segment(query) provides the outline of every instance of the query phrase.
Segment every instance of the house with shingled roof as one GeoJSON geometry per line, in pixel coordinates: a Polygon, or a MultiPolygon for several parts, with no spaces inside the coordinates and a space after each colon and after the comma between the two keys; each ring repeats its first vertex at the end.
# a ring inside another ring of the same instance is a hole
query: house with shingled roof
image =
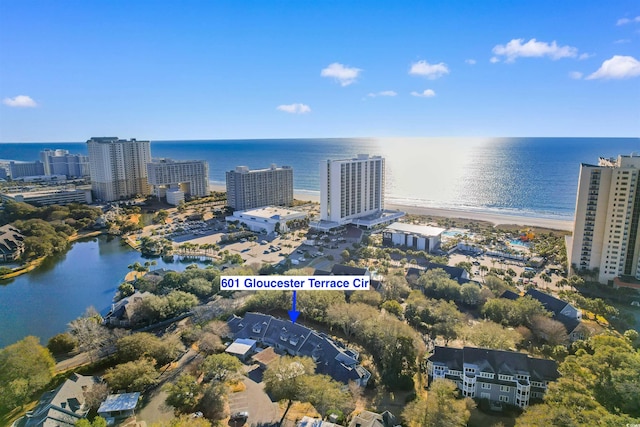
{"type": "Polygon", "coordinates": [[[5,225],[0,227],[0,262],[12,262],[18,259],[24,251],[24,237],[19,230],[11,225],[5,225]]]}
{"type": "Polygon", "coordinates": [[[43,394],[37,406],[32,410],[27,412],[25,416],[18,424],[24,427],[46,427],[50,426],[63,427],[72,427],[80,419],[85,418],[90,408],[85,403],[84,393],[90,390],[94,384],[99,383],[99,378],[92,376],[85,376],[74,373],[57,388],[43,394]]]}
{"type": "Polygon", "coordinates": [[[314,331],[302,325],[261,313],[246,313],[244,317],[233,316],[227,323],[234,339],[249,339],[257,341],[261,346],[271,346],[276,353],[294,356],[304,356],[312,358],[316,365],[316,373],[329,375],[335,380],[346,384],[350,381],[355,381],[359,386],[365,387],[372,374],[358,363],[359,353],[352,349],[345,347],[342,343],[335,341],[325,334],[314,331]]]}

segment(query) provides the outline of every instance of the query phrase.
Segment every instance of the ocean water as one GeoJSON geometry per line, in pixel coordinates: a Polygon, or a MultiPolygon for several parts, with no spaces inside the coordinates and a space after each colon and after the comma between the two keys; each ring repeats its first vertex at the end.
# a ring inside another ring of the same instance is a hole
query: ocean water
{"type": "MultiPolygon", "coordinates": [[[[611,157],[640,151],[640,138],[351,138],[343,139],[231,140],[193,141],[151,141],[152,157],[167,157],[177,159],[203,159],[209,161],[211,182],[223,184],[226,172],[241,164],[253,168],[266,168],[272,164],[293,166],[294,170],[294,189],[319,194],[319,165],[321,160],[353,157],[360,153],[385,156],[386,162],[386,202],[406,205],[489,211],[537,217],[571,219],[574,211],[580,163],[597,163],[599,156],[611,157]]],[[[86,145],[82,143],[41,143],[17,144],[0,143],[0,159],[35,160],[43,148],[63,148],[75,153],[86,153],[86,145]]]]}

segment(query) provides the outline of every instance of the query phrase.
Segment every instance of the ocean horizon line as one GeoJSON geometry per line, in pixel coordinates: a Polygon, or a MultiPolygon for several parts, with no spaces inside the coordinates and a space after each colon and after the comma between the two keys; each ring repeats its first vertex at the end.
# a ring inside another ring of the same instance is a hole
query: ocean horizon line
{"type": "MultiPolygon", "coordinates": [[[[169,142],[209,142],[250,141],[254,142],[259,141],[269,142],[274,141],[324,140],[371,140],[402,139],[406,140],[413,139],[605,139],[636,139],[640,140],[640,136],[531,136],[494,136],[473,135],[423,136],[339,136],[317,137],[290,137],[240,138],[236,137],[230,138],[215,138],[207,139],[203,138],[191,139],[157,139],[138,137],[128,137],[145,141],[164,143],[169,142]]],[[[83,144],[93,136],[86,140],[70,141],[0,141],[0,144],[83,144]]],[[[126,138],[117,137],[121,139],[128,139],[126,138]]]]}

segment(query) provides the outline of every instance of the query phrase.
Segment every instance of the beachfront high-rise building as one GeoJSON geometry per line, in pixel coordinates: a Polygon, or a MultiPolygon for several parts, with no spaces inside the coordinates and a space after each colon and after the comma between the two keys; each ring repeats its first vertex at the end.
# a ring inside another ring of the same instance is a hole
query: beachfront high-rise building
{"type": "Polygon", "coordinates": [[[147,178],[147,163],[151,163],[150,141],[139,141],[135,139],[127,140],[121,140],[116,137],[94,137],[87,141],[92,188],[96,200],[113,201],[139,195],[150,195],[150,189],[147,178]]]}
{"type": "Polygon", "coordinates": [[[598,165],[582,164],[580,169],[573,234],[567,245],[569,264],[577,271],[590,271],[597,274],[598,281],[603,284],[612,283],[616,280],[633,278],[640,279],[640,239],[638,233],[638,227],[640,216],[640,156],[634,155],[627,156],[621,155],[617,159],[600,158],[598,165]]]}
{"type": "Polygon", "coordinates": [[[9,172],[13,180],[18,178],[34,176],[39,176],[44,175],[44,166],[41,161],[29,162],[21,162],[9,161],[9,172]]]}
{"type": "Polygon", "coordinates": [[[179,190],[185,194],[195,197],[204,197],[209,195],[209,169],[208,162],[200,160],[190,160],[178,161],[170,159],[156,159],[151,163],[147,164],[148,180],[153,189],[153,193],[158,197],[166,197],[168,189],[179,190]]]}
{"type": "Polygon", "coordinates": [[[384,208],[385,164],[384,158],[377,156],[371,157],[367,154],[360,154],[356,158],[340,160],[329,160],[321,163],[320,170],[321,194],[321,207],[320,220],[343,224],[357,218],[382,212],[384,208]]]}
{"type": "Polygon", "coordinates": [[[259,208],[267,206],[291,206],[293,202],[293,169],[288,166],[277,167],[273,163],[269,169],[250,170],[245,166],[238,166],[234,170],[226,172],[227,205],[236,210],[243,210],[259,208]]]}
{"type": "Polygon", "coordinates": [[[70,154],[68,150],[58,149],[54,150],[50,149],[46,149],[40,152],[40,159],[44,166],[44,175],[65,175],[69,178],[79,178],[90,175],[89,170],[89,161],[88,156],[77,154],[70,154]]]}

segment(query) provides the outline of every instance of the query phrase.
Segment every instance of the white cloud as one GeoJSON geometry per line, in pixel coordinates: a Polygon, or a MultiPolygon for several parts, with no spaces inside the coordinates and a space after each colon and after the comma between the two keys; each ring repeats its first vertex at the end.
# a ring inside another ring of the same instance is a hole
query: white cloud
{"type": "Polygon", "coordinates": [[[619,39],[614,41],[614,44],[624,44],[629,43],[632,41],[629,39],[619,39]]]}
{"type": "Polygon", "coordinates": [[[640,76],[640,61],[630,56],[626,56],[614,55],[611,59],[605,60],[597,71],[585,78],[589,80],[596,79],[622,79],[640,76]]]}
{"type": "Polygon", "coordinates": [[[624,18],[618,19],[617,23],[615,24],[619,26],[628,24],[633,22],[634,23],[640,23],[640,16],[636,16],[635,18],[624,18]]]}
{"type": "Polygon", "coordinates": [[[567,57],[573,58],[577,56],[578,49],[570,46],[558,46],[555,40],[550,43],[542,42],[532,39],[523,44],[524,39],[513,39],[505,45],[496,45],[492,51],[495,55],[506,57],[506,62],[514,62],[517,57],[542,57],[547,56],[554,60],[567,57]]]}
{"type": "Polygon", "coordinates": [[[470,65],[474,65],[476,64],[476,60],[474,59],[466,59],[465,62],[466,63],[470,65]]]}
{"type": "Polygon", "coordinates": [[[494,56],[495,57],[491,57],[489,61],[492,63],[496,63],[500,62],[500,59],[494,56]]]}
{"type": "Polygon", "coordinates": [[[435,91],[434,91],[431,89],[427,89],[422,92],[418,92],[414,91],[411,92],[411,95],[417,97],[423,97],[428,98],[436,96],[435,91]]]}
{"type": "Polygon", "coordinates": [[[426,77],[430,79],[436,79],[444,75],[449,74],[449,70],[446,64],[442,62],[437,64],[429,64],[427,61],[423,60],[412,64],[410,69],[409,74],[422,76],[426,77]]]}
{"type": "Polygon", "coordinates": [[[311,110],[309,106],[305,104],[299,103],[293,103],[295,104],[278,105],[280,106],[276,107],[277,110],[293,114],[303,114],[311,112],[311,110]]]}
{"type": "Polygon", "coordinates": [[[337,63],[333,63],[321,70],[321,77],[330,77],[335,79],[340,82],[341,86],[347,86],[355,82],[359,76],[359,75],[362,70],[357,68],[344,66],[343,64],[337,63]]]}
{"type": "Polygon", "coordinates": [[[576,71],[573,71],[569,73],[569,77],[577,80],[582,79],[584,73],[576,71]]]}
{"type": "Polygon", "coordinates": [[[371,97],[381,97],[379,96],[388,97],[393,97],[397,96],[397,93],[395,91],[389,90],[385,90],[387,91],[382,91],[375,93],[370,93],[366,96],[371,97]]]}
{"type": "Polygon", "coordinates": [[[28,108],[32,108],[37,106],[37,104],[31,97],[24,95],[19,95],[13,98],[4,98],[2,103],[10,107],[28,108]]]}
{"type": "Polygon", "coordinates": [[[584,60],[594,56],[594,54],[584,53],[583,53],[579,55],[578,59],[580,60],[584,60]]]}

